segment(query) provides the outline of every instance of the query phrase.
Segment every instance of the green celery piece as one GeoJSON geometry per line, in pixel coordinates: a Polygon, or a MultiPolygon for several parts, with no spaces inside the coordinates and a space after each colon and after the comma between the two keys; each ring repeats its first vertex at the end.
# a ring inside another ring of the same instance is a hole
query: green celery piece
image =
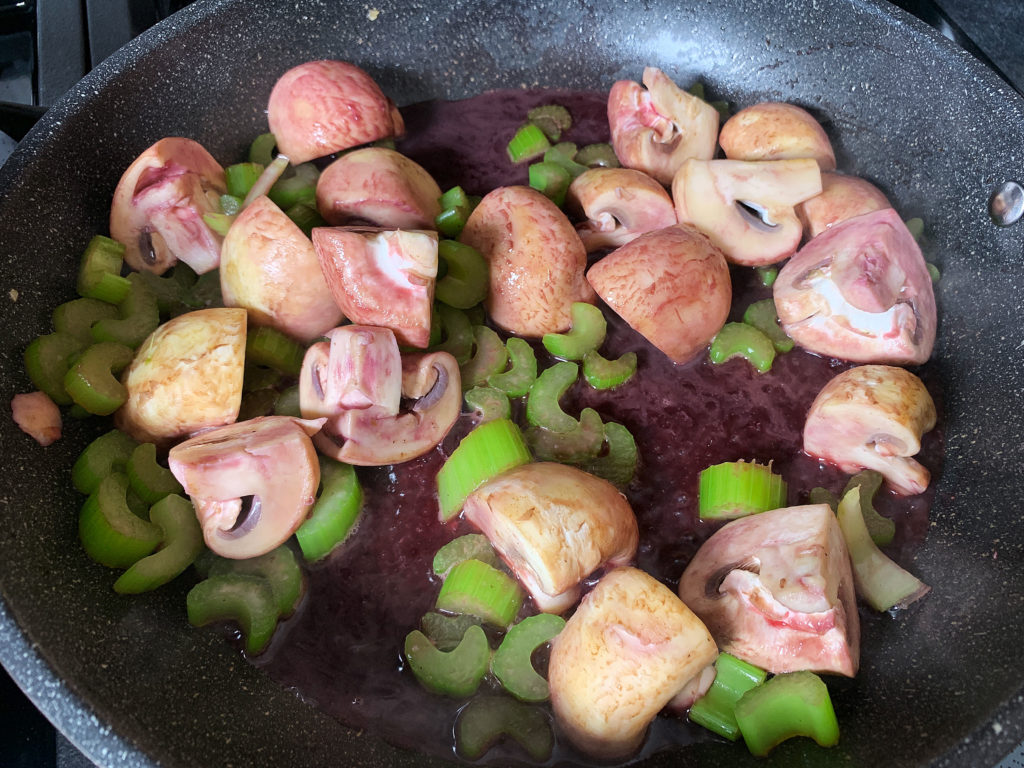
{"type": "Polygon", "coordinates": [[[723,123],[731,117],[731,110],[728,101],[720,100],[709,101],[710,105],[718,111],[720,120],[723,123]]]}
{"type": "Polygon", "coordinates": [[[301,345],[280,331],[270,326],[257,326],[250,329],[246,335],[246,344],[245,357],[246,363],[260,365],[271,368],[290,376],[299,376],[305,351],[301,345]]]}
{"type": "Polygon", "coordinates": [[[886,546],[892,542],[895,532],[895,525],[894,521],[879,514],[873,504],[874,497],[884,481],[884,477],[879,472],[872,470],[864,470],[851,478],[844,490],[843,496],[855,487],[860,487],[860,502],[865,524],[875,544],[879,546],[886,546]]]}
{"type": "Polygon", "coordinates": [[[486,323],[487,317],[483,304],[477,304],[465,310],[464,311],[472,326],[483,325],[486,323]]]}
{"type": "Polygon", "coordinates": [[[202,626],[221,621],[232,621],[238,625],[244,637],[246,652],[251,655],[259,654],[267,647],[275,631],[278,620],[277,604],[270,584],[263,577],[240,574],[227,574],[208,578],[198,583],[188,594],[186,599],[188,619],[193,626],[202,626]]]}
{"type": "Polygon", "coordinates": [[[26,370],[34,386],[43,392],[58,405],[68,405],[72,403],[72,397],[65,391],[64,380],[76,357],[85,348],[85,344],[74,336],[66,333],[57,332],[40,336],[33,340],[26,349],[23,357],[26,370]]]}
{"type": "Polygon", "coordinates": [[[130,485],[126,493],[126,503],[128,507],[134,514],[143,519],[149,519],[149,514],[151,506],[145,501],[133,490],[130,485]]]}
{"type": "Polygon", "coordinates": [[[473,331],[469,319],[463,311],[449,306],[443,303],[435,303],[434,311],[440,318],[444,338],[442,342],[431,346],[431,351],[446,351],[454,357],[460,366],[464,364],[470,359],[473,345],[473,331]]]}
{"type": "Polygon", "coordinates": [[[756,756],[763,756],[781,742],[795,736],[806,736],[814,739],[820,746],[829,747],[839,743],[839,729],[827,687],[817,675],[807,670],[777,675],[742,695],[735,706],[735,717],[748,749],[756,756]]]}
{"type": "Polygon", "coordinates": [[[470,626],[480,626],[481,618],[465,614],[449,615],[436,612],[429,612],[423,616],[421,622],[423,632],[438,650],[446,652],[453,650],[458,646],[470,626]]]}
{"type": "Polygon", "coordinates": [[[768,466],[752,462],[737,461],[720,463],[702,470],[699,476],[699,489],[698,508],[700,520],[727,520],[784,507],[786,503],[788,487],[786,482],[768,466]]]}
{"type": "Polygon", "coordinates": [[[440,234],[447,238],[457,238],[463,230],[468,219],[469,213],[467,207],[459,206],[444,208],[434,219],[435,226],[440,234]]]}
{"type": "Polygon", "coordinates": [[[756,270],[763,286],[767,287],[771,287],[777,279],[778,273],[778,268],[771,266],[765,267],[757,267],[756,270]]]}
{"type": "Polygon", "coordinates": [[[276,144],[276,139],[272,133],[268,132],[256,137],[250,146],[248,157],[249,162],[257,163],[265,167],[273,161],[276,144]]]}
{"type": "Polygon", "coordinates": [[[312,163],[304,163],[294,167],[293,173],[277,180],[268,192],[268,196],[273,203],[284,212],[298,204],[303,204],[316,208],[316,186],[319,172],[312,163]]]}
{"type": "Polygon", "coordinates": [[[297,384],[282,391],[278,396],[274,406],[274,415],[287,415],[301,418],[300,399],[299,389],[297,384]]]}
{"type": "Polygon", "coordinates": [[[127,390],[116,377],[132,360],[133,350],[125,345],[109,342],[103,342],[88,347],[69,369],[64,379],[64,387],[71,399],[90,413],[97,415],[110,415],[127,400],[127,390]]]}
{"type": "Polygon", "coordinates": [[[612,146],[607,143],[595,143],[584,147],[578,150],[575,157],[575,161],[590,168],[600,167],[611,168],[619,168],[620,164],[612,146]]]}
{"type": "Polygon", "coordinates": [[[608,447],[607,453],[600,454],[581,463],[580,466],[584,471],[602,478],[617,486],[624,487],[629,485],[635,475],[638,458],[638,452],[635,441],[630,431],[624,426],[616,422],[607,422],[604,426],[604,437],[608,447]]]}
{"type": "Polygon", "coordinates": [[[220,284],[219,269],[214,269],[199,276],[191,288],[188,300],[190,306],[198,308],[224,307],[220,284]]]}
{"type": "Polygon", "coordinates": [[[486,536],[479,534],[466,534],[454,539],[441,547],[434,556],[432,567],[435,574],[444,579],[453,567],[467,560],[474,559],[485,563],[496,569],[500,569],[504,566],[486,536]]]}
{"type": "Polygon", "coordinates": [[[511,415],[511,406],[508,396],[500,390],[494,387],[478,386],[465,392],[464,399],[467,407],[477,415],[477,423],[481,424],[500,419],[509,419],[511,415]]]}
{"type": "Polygon", "coordinates": [[[698,80],[693,83],[687,90],[688,93],[703,101],[705,98],[705,89],[703,83],[698,80]]]}
{"type": "Polygon", "coordinates": [[[542,155],[551,145],[544,133],[538,126],[531,124],[525,124],[519,128],[507,146],[507,153],[511,161],[516,164],[532,160],[542,155]]]}
{"type": "Polygon", "coordinates": [[[569,186],[572,180],[570,173],[561,165],[555,162],[544,161],[530,164],[528,171],[529,186],[545,195],[557,206],[561,207],[564,203],[569,186]]]}
{"type": "Polygon", "coordinates": [[[477,760],[505,736],[518,743],[536,763],[544,763],[551,757],[554,739],[548,715],[539,707],[521,702],[506,696],[477,696],[460,711],[455,727],[457,753],[465,759],[477,760]]]}
{"type": "Polygon", "coordinates": [[[162,535],[159,527],[133,513],[127,504],[128,481],[127,476],[119,472],[113,472],[105,477],[84,503],[79,518],[79,536],[87,555],[96,562],[111,568],[127,568],[153,551],[161,541],[162,535]]]}
{"type": "Polygon", "coordinates": [[[462,187],[457,185],[444,192],[439,199],[439,205],[442,209],[456,207],[462,207],[469,209],[471,205],[469,198],[465,191],[462,187]]]}
{"type": "Polygon", "coordinates": [[[81,493],[88,495],[93,493],[98,487],[103,479],[113,471],[123,471],[138,443],[126,433],[114,429],[93,440],[83,451],[73,465],[71,474],[74,487],[81,493]]]}
{"type": "Polygon", "coordinates": [[[279,393],[272,389],[266,388],[244,392],[241,401],[237,421],[245,421],[255,418],[271,415],[279,393]]]}
{"type": "Polygon", "coordinates": [[[148,505],[154,505],[168,495],[183,493],[183,488],[170,470],[157,462],[156,445],[152,443],[145,443],[137,446],[132,452],[126,464],[126,472],[132,490],[148,505]]]}
{"type": "Polygon", "coordinates": [[[437,649],[421,631],[415,629],[407,635],[404,644],[404,652],[410,668],[420,683],[428,690],[434,693],[459,698],[467,697],[475,693],[486,673],[490,654],[490,647],[482,627],[473,625],[467,628],[461,641],[455,649],[449,652],[443,652],[437,649]]]}
{"type": "Polygon", "coordinates": [[[119,314],[117,306],[106,302],[88,298],[80,298],[62,304],[55,308],[52,315],[52,320],[55,331],[73,336],[79,340],[83,345],[91,344],[93,340],[90,329],[99,320],[116,318],[119,314]]]}
{"type": "Polygon", "coordinates": [[[441,239],[438,243],[438,256],[446,266],[446,273],[435,284],[435,297],[439,301],[457,309],[468,309],[478,304],[486,298],[489,290],[489,264],[482,254],[472,247],[450,239],[441,239]]]}
{"type": "Polygon", "coordinates": [[[559,362],[541,372],[537,379],[530,388],[526,411],[527,420],[531,425],[545,428],[555,432],[570,432],[578,425],[578,421],[563,411],[558,401],[577,380],[579,369],[577,364],[569,362],[559,362]]]}
{"type": "Polygon", "coordinates": [[[241,212],[244,202],[243,198],[226,194],[222,194],[219,199],[222,214],[226,216],[235,216],[241,212]]]}
{"type": "Polygon", "coordinates": [[[530,121],[541,119],[547,119],[553,121],[561,131],[566,131],[570,129],[572,125],[572,118],[570,113],[567,108],[559,104],[538,105],[527,112],[527,119],[530,121]]]}
{"type": "Polygon", "coordinates": [[[710,358],[713,363],[720,364],[734,357],[743,357],[757,370],[762,373],[769,371],[775,356],[775,349],[772,341],[759,330],[745,323],[726,323],[712,341],[710,349],[710,358]]]}
{"type": "Polygon", "coordinates": [[[257,557],[239,560],[217,557],[212,560],[209,567],[209,578],[237,575],[260,578],[266,582],[270,588],[275,602],[276,616],[286,617],[292,614],[305,589],[305,578],[293,552],[287,545],[281,545],[267,553],[257,557]]]}
{"type": "Polygon", "coordinates": [[[158,551],[137,561],[115,581],[113,589],[120,594],[136,594],[152,590],[169,582],[182,573],[204,549],[203,534],[191,502],[179,495],[171,494],[154,504],[150,511],[150,521],[161,529],[161,543],[158,551]]]}
{"type": "Polygon", "coordinates": [[[561,166],[568,174],[570,178],[570,182],[589,169],[586,165],[581,164],[574,159],[577,153],[577,148],[576,144],[569,142],[563,142],[555,145],[544,154],[543,161],[561,166]]]}
{"type": "Polygon", "coordinates": [[[922,218],[918,217],[914,217],[905,221],[905,226],[915,241],[920,242],[924,232],[924,222],[922,218]]]}
{"type": "Polygon", "coordinates": [[[518,337],[511,337],[505,342],[511,364],[508,371],[492,374],[487,381],[490,386],[500,390],[510,397],[520,397],[528,394],[537,377],[537,362],[535,353],[531,345],[523,339],[518,337]]]}
{"type": "Polygon", "coordinates": [[[272,389],[282,382],[282,373],[272,368],[250,363],[244,365],[243,392],[249,392],[268,388],[272,389]]]}
{"type": "Polygon", "coordinates": [[[470,559],[458,564],[451,569],[441,588],[436,603],[436,609],[453,613],[467,613],[480,617],[484,622],[503,629],[512,623],[522,604],[523,592],[517,582],[505,573],[477,560],[470,559]]]}
{"type": "Polygon", "coordinates": [[[573,464],[580,464],[597,456],[603,445],[605,437],[604,423],[596,411],[586,407],[581,413],[580,419],[572,429],[566,432],[556,432],[540,427],[529,427],[524,435],[531,451],[538,461],[550,461],[573,464]]]}
{"type": "Polygon", "coordinates": [[[939,282],[941,278],[941,273],[937,266],[930,262],[926,262],[926,268],[933,284],[935,284],[939,282]]]}
{"type": "Polygon", "coordinates": [[[178,276],[180,272],[181,276],[189,275],[180,264],[175,267],[174,275],[167,277],[162,277],[150,272],[143,272],[135,273],[138,281],[142,283],[155,295],[159,314],[163,319],[176,316],[197,307],[191,299],[190,294],[191,283],[178,276]]]}
{"type": "Polygon", "coordinates": [[[80,296],[118,304],[128,295],[131,287],[129,280],[120,275],[125,249],[124,245],[104,236],[95,235],[89,243],[82,257],[78,275],[77,289],[80,296]]]}
{"type": "Polygon", "coordinates": [[[503,371],[508,361],[508,352],[504,343],[495,331],[485,325],[479,325],[473,328],[475,350],[471,358],[464,364],[460,366],[463,392],[485,383],[490,375],[503,371]]]}
{"type": "Polygon", "coordinates": [[[202,218],[205,224],[216,234],[222,237],[226,236],[237,216],[224,213],[211,212],[203,214],[202,218]]]}
{"type": "Polygon", "coordinates": [[[285,210],[286,215],[295,223],[307,238],[309,238],[313,229],[317,227],[322,227],[328,224],[319,213],[315,206],[304,203],[298,203],[285,210]]]}
{"type": "Polygon", "coordinates": [[[735,707],[740,697],[753,688],[765,681],[767,674],[765,670],[759,668],[728,653],[721,653],[715,662],[716,676],[711,686],[705,694],[692,705],[688,715],[690,720],[725,738],[735,741],[740,737],[739,727],[735,717],[735,707]]]}
{"type": "Polygon", "coordinates": [[[265,168],[264,164],[252,162],[244,162],[228,166],[224,169],[227,194],[244,199],[252,187],[259,178],[265,168]]]}
{"type": "Polygon", "coordinates": [[[816,487],[811,490],[808,495],[808,504],[826,504],[830,506],[834,512],[837,508],[839,501],[838,497],[833,493],[827,489],[822,487],[816,487]]]}
{"type": "Polygon", "coordinates": [[[553,639],[565,627],[565,620],[556,615],[542,613],[524,619],[508,630],[491,662],[491,670],[505,689],[519,700],[527,702],[542,702],[548,700],[550,694],[547,680],[537,672],[532,663],[532,655],[537,648],[553,639]]]}
{"type": "Polygon", "coordinates": [[[582,360],[587,353],[597,350],[605,339],[607,328],[605,317],[599,308],[586,302],[574,302],[571,306],[571,330],[565,333],[547,333],[542,338],[543,345],[553,356],[567,360],[582,360]]]}
{"type": "Polygon", "coordinates": [[[793,341],[780,326],[774,300],[770,298],[752,303],[745,311],[743,317],[743,322],[756,328],[767,336],[771,341],[777,352],[784,353],[791,351],[794,345],[793,341]]]}
{"type": "Polygon", "coordinates": [[[354,529],[359,519],[362,507],[363,494],[354,467],[321,456],[319,460],[322,489],[309,518],[302,523],[295,534],[304,558],[310,562],[322,559],[347,539],[354,529]]]}
{"type": "Polygon", "coordinates": [[[134,348],[138,347],[159,325],[160,320],[157,296],[149,287],[139,273],[132,273],[128,278],[132,289],[118,307],[119,317],[99,320],[90,329],[94,342],[112,342],[134,348]]]}
{"type": "Polygon", "coordinates": [[[583,376],[590,386],[599,390],[613,389],[629,381],[635,373],[637,368],[637,356],[635,352],[629,352],[624,354],[616,360],[609,360],[605,358],[595,349],[586,353],[583,358],[583,376]]]}

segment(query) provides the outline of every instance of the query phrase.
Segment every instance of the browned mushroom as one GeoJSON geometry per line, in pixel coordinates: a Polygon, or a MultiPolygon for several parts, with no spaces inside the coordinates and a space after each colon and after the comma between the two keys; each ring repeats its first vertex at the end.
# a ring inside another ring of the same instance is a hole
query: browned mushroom
{"type": "Polygon", "coordinates": [[[804,449],[807,453],[838,465],[842,471],[852,474],[864,469],[872,469],[881,473],[896,492],[902,495],[920,494],[926,490],[930,477],[929,471],[911,457],[920,451],[920,437],[936,424],[936,410],[932,398],[919,378],[901,367],[866,365],[853,368],[836,376],[822,389],[810,407],[804,429],[804,449]]]}
{"type": "Polygon", "coordinates": [[[201,145],[191,139],[171,137],[160,140],[143,152],[123,174],[114,192],[109,221],[111,237],[125,246],[125,260],[132,268],[161,274],[180,259],[200,274],[210,271],[219,265],[221,238],[204,223],[203,214],[220,211],[219,196],[226,191],[223,168],[201,145]]]}
{"type": "Polygon", "coordinates": [[[618,168],[594,168],[586,171],[576,178],[569,187],[567,203],[588,219],[576,228],[588,253],[596,250],[624,245],[639,235],[676,224],[676,215],[672,200],[661,185],[649,176],[637,170],[618,168]]]}
{"type": "Polygon", "coordinates": [[[315,500],[319,481],[319,464],[310,436],[318,431],[323,420],[305,421],[283,416],[270,416],[237,423],[204,432],[172,448],[169,454],[169,467],[192,500],[208,547],[221,556],[236,559],[255,557],[270,551],[288,539],[305,519],[315,500]]]}
{"type": "Polygon", "coordinates": [[[795,105],[782,102],[763,102],[742,109],[726,121],[719,136],[719,142],[727,158],[752,161],[809,158],[815,159],[822,171],[834,170],[836,166],[835,156],[829,140],[823,128],[809,112],[795,105]]]}
{"type": "Polygon", "coordinates": [[[870,182],[856,177],[833,173],[822,173],[822,193],[803,202],[797,208],[808,238],[813,238],[835,225],[851,218],[875,211],[892,207],[884,194],[870,182]]]}

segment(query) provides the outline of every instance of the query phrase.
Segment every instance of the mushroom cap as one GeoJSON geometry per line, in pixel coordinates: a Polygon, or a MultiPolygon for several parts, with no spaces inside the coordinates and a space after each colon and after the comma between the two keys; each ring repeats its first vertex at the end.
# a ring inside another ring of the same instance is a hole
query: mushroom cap
{"type": "Polygon", "coordinates": [[[624,245],[639,235],[676,224],[676,213],[671,198],[660,184],[648,175],[637,170],[622,168],[594,168],[584,172],[573,181],[568,190],[567,201],[570,207],[582,213],[588,219],[576,228],[588,253],[600,249],[624,245]]]}
{"type": "Polygon", "coordinates": [[[324,278],[313,244],[296,224],[267,197],[258,197],[239,214],[224,239],[221,255],[220,279],[225,306],[246,308],[250,322],[259,325],[268,325],[304,342],[313,340],[343,321],[343,316],[324,278]]]}
{"type": "Polygon", "coordinates": [[[681,575],[678,595],[705,623],[723,652],[727,652],[776,674],[805,669],[854,677],[859,664],[860,630],[851,565],[844,538],[831,508],[826,504],[782,508],[745,517],[726,523],[703,544],[681,575]]]}
{"type": "Polygon", "coordinates": [[[930,479],[929,471],[910,457],[920,452],[920,436],[935,426],[937,416],[934,402],[920,379],[904,369],[892,366],[866,365],[850,369],[834,377],[819,393],[810,407],[804,429],[804,449],[807,453],[838,465],[842,471],[853,474],[863,469],[872,469],[881,473],[896,492],[902,495],[919,494],[926,489],[930,479]]]}
{"type": "Polygon", "coordinates": [[[648,726],[657,713],[680,691],[716,659],[718,651],[710,633],[697,616],[664,585],[639,569],[624,567],[609,571],[583,600],[562,631],[553,639],[548,671],[552,708],[557,722],[576,747],[590,755],[607,760],[627,757],[639,747],[648,726]]]}
{"type": "Polygon", "coordinates": [[[686,362],[698,354],[723,326],[728,316],[731,302],[731,280],[724,255],[708,238],[689,225],[676,225],[642,235],[599,261],[588,272],[587,279],[604,301],[632,327],[676,363],[686,362]]]}
{"type": "Polygon", "coordinates": [[[486,303],[489,316],[499,327],[521,336],[535,337],[567,331],[571,325],[571,304],[578,301],[593,302],[595,294],[584,278],[586,251],[580,238],[564,213],[542,193],[528,187],[512,186],[498,188],[487,194],[471,214],[459,239],[477,250],[488,260],[490,267],[490,288],[486,303]]]}
{"type": "Polygon", "coordinates": [[[830,171],[836,168],[835,156],[829,140],[820,123],[807,111],[795,105],[782,102],[763,102],[742,109],[726,121],[719,136],[719,142],[727,158],[752,161],[809,158],[815,159],[822,171],[830,171]]]}
{"type": "Polygon", "coordinates": [[[822,193],[803,202],[797,208],[808,239],[813,238],[835,225],[848,219],[878,210],[892,207],[885,195],[875,186],[862,178],[835,173],[822,172],[822,193]]]}
{"type": "Polygon", "coordinates": [[[289,70],[276,82],[268,101],[268,122],[281,153],[297,164],[384,138],[400,136],[404,133],[404,123],[394,103],[386,97],[377,84],[366,72],[351,63],[331,60],[320,60],[303,63],[289,70]]]}

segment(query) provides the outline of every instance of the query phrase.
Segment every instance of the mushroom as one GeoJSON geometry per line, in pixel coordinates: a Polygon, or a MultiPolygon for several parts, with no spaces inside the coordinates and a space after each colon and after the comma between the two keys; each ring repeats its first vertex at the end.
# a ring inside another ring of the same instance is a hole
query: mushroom
{"type": "Polygon", "coordinates": [[[569,187],[567,202],[586,217],[587,221],[577,225],[576,229],[588,253],[596,250],[624,245],[641,234],[676,224],[676,215],[672,200],[661,185],[649,176],[637,170],[618,168],[595,168],[586,171],[576,178],[569,187]]]}
{"type": "Polygon", "coordinates": [[[586,597],[564,628],[553,640],[548,669],[552,708],[558,724],[577,748],[601,760],[619,760],[638,750],[649,724],[664,706],[703,673],[719,654],[713,638],[700,619],[663,584],[639,569],[624,567],[608,572],[586,597]]]}
{"type": "Polygon", "coordinates": [[[614,150],[623,166],[645,172],[666,186],[670,184],[677,170],[688,159],[710,160],[714,155],[719,122],[719,112],[708,103],[682,90],[662,70],[647,66],[643,73],[644,90],[638,83],[631,81],[616,81],[610,90],[608,102],[608,118],[614,150]]]}
{"type": "Polygon", "coordinates": [[[47,446],[60,439],[62,432],[62,420],[59,408],[48,395],[40,391],[28,393],[15,394],[11,401],[12,417],[20,429],[32,437],[42,446],[47,446]]]}
{"type": "Polygon", "coordinates": [[[490,288],[486,303],[489,316],[499,327],[521,336],[535,337],[567,331],[571,325],[571,304],[578,301],[593,302],[595,294],[584,278],[586,251],[580,238],[564,213],[550,200],[538,191],[527,187],[512,186],[497,188],[486,195],[470,216],[459,239],[482,253],[490,264],[490,288]]]}
{"type": "Polygon", "coordinates": [[[161,139],[143,152],[124,172],[114,192],[109,221],[111,237],[125,246],[125,261],[132,268],[161,274],[180,259],[200,274],[210,271],[219,265],[221,238],[204,223],[203,215],[220,211],[219,196],[226,192],[224,170],[200,144],[190,139],[173,137],[161,139]]]}
{"type": "Polygon", "coordinates": [[[920,451],[920,437],[936,425],[936,410],[932,398],[919,378],[902,368],[878,365],[866,365],[850,369],[833,378],[819,393],[810,407],[804,427],[804,450],[811,455],[835,464],[844,472],[853,474],[863,469],[879,471],[899,495],[919,494],[926,490],[930,477],[928,470],[911,458],[920,451]]]}
{"type": "Polygon", "coordinates": [[[398,109],[366,72],[351,63],[331,60],[320,60],[303,63],[287,71],[275,84],[268,101],[268,122],[280,152],[297,164],[384,138],[401,136],[404,132],[404,123],[398,109]]]}
{"type": "Polygon", "coordinates": [[[251,323],[271,326],[303,342],[308,342],[340,324],[343,317],[325,280],[313,245],[298,226],[267,197],[258,197],[237,216],[224,240],[221,256],[220,279],[225,306],[246,308],[251,323]]]}
{"type": "Polygon", "coordinates": [[[256,557],[270,551],[286,541],[306,518],[315,500],[320,477],[318,460],[310,436],[319,430],[323,420],[308,421],[282,416],[268,416],[228,425],[204,432],[172,448],[168,458],[170,469],[191,498],[208,547],[223,557],[241,559],[256,557]]]}
{"type": "Polygon", "coordinates": [[[830,171],[836,168],[835,156],[828,137],[819,122],[807,111],[795,105],[782,102],[764,102],[742,109],[726,121],[719,136],[719,142],[727,158],[752,161],[803,158],[814,158],[822,171],[830,171]]]}
{"type": "Polygon", "coordinates": [[[795,253],[801,239],[802,227],[795,211],[795,205],[821,193],[821,176],[817,163],[809,158],[760,162],[732,160],[687,161],[679,171],[671,186],[679,222],[692,224],[702,231],[723,251],[730,262],[747,266],[761,266],[777,263],[795,253]]]}
{"type": "Polygon", "coordinates": [[[239,308],[212,308],[183,314],[158,327],[141,345],[121,379],[127,391],[127,400],[115,414],[116,425],[140,441],[162,443],[204,429],[231,423],[237,418],[241,402],[246,338],[246,311],[239,308]]]}
{"type": "Polygon", "coordinates": [[[464,516],[486,535],[495,549],[529,592],[540,611],[558,614],[568,609],[578,598],[580,582],[603,565],[617,566],[628,563],[636,552],[638,532],[636,519],[626,498],[611,483],[570,466],[553,463],[530,463],[505,472],[476,489],[464,504],[464,516]]]}
{"type": "Polygon", "coordinates": [[[875,363],[920,364],[929,359],[936,335],[937,315],[931,279],[919,247],[895,210],[888,208],[852,218],[833,226],[806,244],[780,271],[772,291],[783,330],[801,346],[818,353],[856,362],[875,363]]]}
{"type": "Polygon", "coordinates": [[[603,258],[588,271],[587,279],[604,301],[632,327],[676,363],[687,362],[709,343],[726,321],[731,304],[731,282],[724,254],[705,236],[690,226],[676,225],[642,235],[603,258]]]}
{"type": "Polygon", "coordinates": [[[886,197],[876,186],[861,178],[834,173],[822,173],[822,193],[803,202],[797,208],[808,239],[814,238],[834,225],[851,218],[875,211],[892,207],[886,197]]]}
{"type": "Polygon", "coordinates": [[[805,669],[854,677],[859,665],[860,631],[853,578],[846,544],[832,509],[826,503],[783,508],[744,517],[725,524],[703,544],[681,575],[678,596],[702,619],[722,650],[776,674],[805,669]]]}
{"type": "Polygon", "coordinates": [[[434,219],[441,211],[439,201],[441,190],[429,173],[414,161],[393,150],[382,147],[368,147],[344,154],[328,166],[319,176],[316,192],[317,206],[324,219],[332,225],[365,224],[398,229],[435,229],[434,219]]]}
{"type": "Polygon", "coordinates": [[[438,237],[436,232],[389,230],[366,227],[321,227],[313,230],[312,241],[323,275],[336,303],[350,320],[358,324],[390,328],[402,344],[422,348],[429,346],[433,297],[438,265],[438,237]]]}

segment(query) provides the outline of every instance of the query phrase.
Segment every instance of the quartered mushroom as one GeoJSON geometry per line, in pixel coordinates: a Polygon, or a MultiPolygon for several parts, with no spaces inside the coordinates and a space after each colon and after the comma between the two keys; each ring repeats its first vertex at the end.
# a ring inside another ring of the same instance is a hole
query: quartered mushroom
{"type": "Polygon", "coordinates": [[[470,216],[459,239],[482,253],[490,264],[490,288],[486,303],[489,317],[502,328],[521,336],[535,337],[567,331],[571,325],[571,304],[578,301],[593,302],[595,294],[584,278],[586,251],[580,238],[564,213],[542,193],[528,187],[513,186],[497,188],[486,195],[470,216]]]}
{"type": "Polygon", "coordinates": [[[224,239],[221,256],[220,279],[225,306],[246,308],[251,323],[271,326],[301,341],[309,341],[340,324],[343,316],[325,280],[313,245],[298,226],[267,197],[258,197],[238,215],[224,239]]]}
{"type": "Polygon", "coordinates": [[[764,266],[782,261],[796,251],[802,237],[802,228],[794,206],[821,193],[821,174],[817,163],[809,158],[760,162],[735,160],[687,161],[680,169],[672,183],[672,193],[679,222],[692,224],[707,235],[724,253],[729,262],[747,266],[764,266]]]}
{"type": "Polygon", "coordinates": [[[413,160],[393,150],[382,147],[368,147],[344,154],[328,166],[319,176],[316,192],[317,206],[324,219],[332,225],[362,224],[401,229],[435,229],[434,219],[441,211],[439,201],[441,190],[429,173],[413,160]]]}
{"type": "Polygon", "coordinates": [[[212,231],[203,220],[203,214],[220,211],[219,196],[226,191],[223,167],[199,144],[191,139],[173,137],[160,140],[143,152],[123,174],[114,192],[109,221],[111,237],[125,246],[125,260],[132,268],[161,274],[180,260],[201,275],[219,266],[221,237],[212,231]]]}
{"type": "Polygon", "coordinates": [[[287,540],[304,520],[315,501],[320,475],[316,452],[310,437],[320,429],[322,420],[308,421],[282,416],[270,416],[237,423],[204,432],[172,448],[168,458],[170,469],[191,498],[208,547],[220,556],[236,559],[252,558],[267,553],[287,540]]]}
{"type": "Polygon", "coordinates": [[[815,159],[823,172],[836,169],[835,155],[824,129],[810,113],[795,105],[782,102],[763,102],[742,109],[726,121],[719,136],[719,142],[727,158],[752,161],[809,158],[815,159]]]}
{"type": "Polygon", "coordinates": [[[708,103],[679,88],[664,72],[654,67],[645,67],[642,78],[644,87],[634,81],[616,81],[610,90],[608,102],[608,118],[614,150],[621,164],[625,167],[643,171],[667,187],[677,171],[687,159],[710,160],[714,155],[719,123],[719,112],[708,103]]]}
{"type": "Polygon", "coordinates": [[[577,748],[604,761],[628,757],[639,748],[650,722],[667,703],[700,678],[719,653],[714,640],[701,620],[663,584],[639,569],[624,567],[608,572],[581,603],[560,634],[553,639],[548,671],[552,708],[558,724],[577,748]]]}
{"type": "Polygon", "coordinates": [[[486,483],[469,496],[464,507],[465,517],[482,531],[530,594],[538,608],[543,612],[562,613],[577,600],[581,581],[603,565],[616,566],[628,563],[634,555],[638,542],[637,521],[627,500],[612,484],[573,467],[554,463],[530,463],[506,472],[486,483]]]}
{"type": "Polygon", "coordinates": [[[863,469],[879,471],[895,491],[903,496],[925,492],[930,479],[929,471],[911,457],[920,452],[920,437],[935,426],[937,414],[932,398],[919,378],[902,368],[878,365],[865,365],[850,369],[833,378],[819,393],[810,407],[804,429],[804,449],[807,453],[835,464],[844,472],[853,474],[863,469]]]}
{"type": "Polygon", "coordinates": [[[639,235],[676,224],[676,213],[671,199],[663,187],[651,177],[637,170],[620,168],[594,168],[586,171],[576,178],[569,187],[567,201],[570,207],[587,218],[576,227],[587,252],[624,245],[639,235]]]}
{"type": "Polygon", "coordinates": [[[822,173],[822,192],[800,204],[797,209],[808,239],[813,238],[835,225],[853,217],[892,207],[885,195],[875,186],[862,178],[835,173],[822,173]]]}
{"type": "Polygon", "coordinates": [[[679,597],[705,622],[721,649],[775,674],[805,669],[854,677],[859,666],[860,628],[855,598],[855,587],[846,544],[834,514],[827,504],[782,508],[733,520],[714,533],[700,548],[683,573],[679,583],[679,597]]]}
{"type": "Polygon", "coordinates": [[[809,242],[781,269],[773,289],[779,319],[785,332],[801,346],[818,353],[856,362],[876,363],[919,364],[929,359],[936,335],[937,317],[932,282],[919,247],[895,210],[886,208],[838,223],[809,242]]]}
{"type": "Polygon", "coordinates": [[[433,298],[438,266],[438,237],[436,232],[391,230],[368,227],[322,227],[313,229],[312,242],[324,277],[335,302],[353,323],[390,328],[402,344],[422,348],[429,344],[433,298]]]}
{"type": "Polygon", "coordinates": [[[275,84],[268,101],[268,121],[280,152],[297,164],[384,138],[401,136],[404,132],[404,122],[395,104],[385,96],[375,81],[364,71],[351,63],[331,60],[320,60],[303,63],[287,71],[275,84]]]}

